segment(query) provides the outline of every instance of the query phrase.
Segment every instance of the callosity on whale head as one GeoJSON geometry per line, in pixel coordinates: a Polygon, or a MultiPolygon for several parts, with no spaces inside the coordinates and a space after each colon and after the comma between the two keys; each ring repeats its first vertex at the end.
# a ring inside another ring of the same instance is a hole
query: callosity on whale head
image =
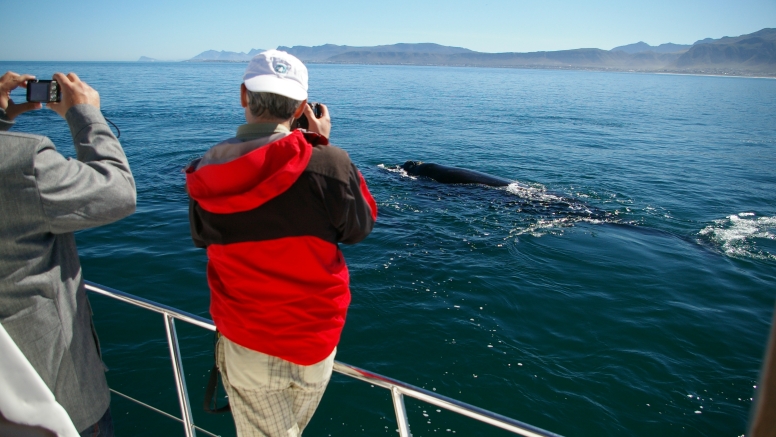
{"type": "Polygon", "coordinates": [[[400,167],[406,171],[410,171],[421,164],[423,163],[420,161],[407,161],[400,167]]]}

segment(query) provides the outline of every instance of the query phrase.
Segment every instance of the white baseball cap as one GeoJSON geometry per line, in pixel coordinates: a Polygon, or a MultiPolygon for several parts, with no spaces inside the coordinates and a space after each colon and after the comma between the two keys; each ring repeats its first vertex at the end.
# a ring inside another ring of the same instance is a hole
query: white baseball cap
{"type": "Polygon", "coordinates": [[[267,50],[256,55],[251,59],[243,77],[243,82],[248,90],[254,92],[266,92],[281,95],[299,101],[307,100],[308,94],[308,75],[307,68],[300,60],[284,51],[272,50],[267,50]]]}

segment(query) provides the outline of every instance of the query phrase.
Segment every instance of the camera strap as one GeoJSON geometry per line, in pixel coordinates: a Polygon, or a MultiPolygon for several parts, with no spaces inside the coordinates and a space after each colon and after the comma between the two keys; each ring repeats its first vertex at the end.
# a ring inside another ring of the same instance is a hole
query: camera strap
{"type": "Polygon", "coordinates": [[[116,130],[117,131],[116,138],[117,139],[119,139],[121,134],[120,130],[117,125],[112,122],[111,120],[106,117],[103,116],[107,122],[111,124],[116,130]]]}
{"type": "Polygon", "coordinates": [[[221,335],[217,330],[214,339],[214,364],[210,371],[209,379],[206,386],[203,407],[206,413],[217,414],[229,412],[231,409],[228,401],[224,406],[218,407],[218,401],[217,397],[218,387],[218,379],[220,372],[217,365],[217,358],[216,351],[217,343],[221,335]]]}

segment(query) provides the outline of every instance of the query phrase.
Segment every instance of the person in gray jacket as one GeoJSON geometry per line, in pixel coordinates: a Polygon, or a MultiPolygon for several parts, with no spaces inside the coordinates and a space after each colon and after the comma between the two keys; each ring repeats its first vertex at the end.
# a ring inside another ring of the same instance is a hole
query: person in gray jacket
{"type": "Polygon", "coordinates": [[[82,436],[112,436],[113,428],[109,407],[110,397],[76,247],[74,231],[114,222],[134,212],[136,204],[135,183],[121,145],[108,126],[100,110],[99,94],[73,73],[53,75],[61,90],[61,101],[46,105],[67,120],[78,160],[64,158],[46,136],[6,132],[13,124],[13,119],[23,112],[40,108],[40,104],[15,104],[10,98],[10,92],[35,77],[8,72],[0,78],[0,322],[66,411],[82,436]]]}

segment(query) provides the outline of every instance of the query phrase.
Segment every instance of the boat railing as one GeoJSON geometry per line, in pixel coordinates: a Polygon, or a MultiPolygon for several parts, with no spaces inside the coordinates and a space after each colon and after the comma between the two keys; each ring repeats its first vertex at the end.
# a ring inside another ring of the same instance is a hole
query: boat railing
{"type": "MultiPolygon", "coordinates": [[[[411,437],[410,428],[404,402],[404,395],[510,432],[527,437],[560,436],[550,432],[502,415],[390,378],[337,361],[334,362],[333,370],[343,375],[390,390],[400,437],[411,437]]],[[[194,437],[197,430],[213,436],[215,434],[194,425],[175,324],[176,319],[214,332],[216,328],[211,320],[162,304],[88,281],[84,281],[87,290],[139,307],[162,314],[164,318],[167,339],[182,417],[174,416],[124,394],[111,389],[111,391],[129,400],[179,421],[183,424],[186,437],[194,437]]]]}

